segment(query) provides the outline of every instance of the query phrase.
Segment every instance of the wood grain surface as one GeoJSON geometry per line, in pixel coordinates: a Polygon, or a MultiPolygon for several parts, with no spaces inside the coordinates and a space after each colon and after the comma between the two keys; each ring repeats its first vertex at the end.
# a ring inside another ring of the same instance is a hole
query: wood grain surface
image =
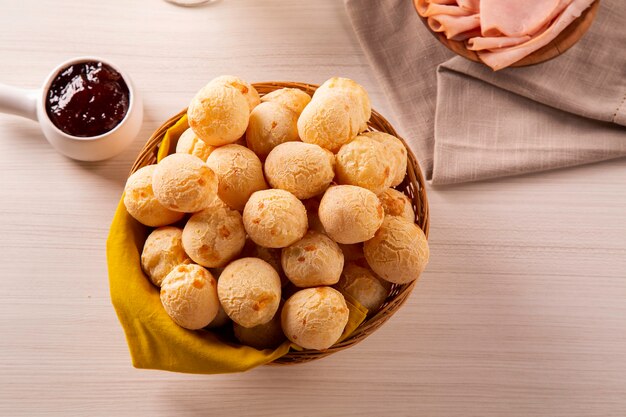
{"type": "Polygon", "coordinates": [[[626,159],[552,172],[430,190],[432,262],[405,306],[388,323],[361,344],[320,361],[292,367],[257,369],[245,374],[214,376],[187,375],[132,369],[124,338],[109,299],[104,241],[128,171],[143,142],[162,121],[185,106],[195,91],[213,76],[234,73],[251,81],[295,80],[319,83],[336,74],[354,78],[367,87],[375,107],[394,120],[352,32],[341,1],[226,0],[204,8],[179,8],[161,0],[89,2],[77,0],[0,0],[0,82],[35,88],[59,61],[85,53],[108,57],[129,72],[144,97],[146,117],[140,136],[123,155],[101,163],[78,163],[57,154],[48,145],[34,122],[0,114],[0,416],[360,416],[500,416],[593,417],[626,415],[626,159]]]}

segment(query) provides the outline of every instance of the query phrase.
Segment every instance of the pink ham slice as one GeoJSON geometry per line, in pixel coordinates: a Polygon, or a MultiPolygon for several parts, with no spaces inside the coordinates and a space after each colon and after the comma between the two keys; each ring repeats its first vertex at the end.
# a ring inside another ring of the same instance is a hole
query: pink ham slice
{"type": "Polygon", "coordinates": [[[456,3],[458,3],[459,7],[460,7],[465,10],[476,13],[479,12],[480,8],[480,0],[457,0],[456,3]]]}
{"type": "MultiPolygon", "coordinates": [[[[519,45],[532,39],[532,37],[527,35],[520,37],[508,37],[504,36],[498,37],[482,37],[480,32],[477,35],[473,36],[469,39],[467,38],[466,46],[468,50],[479,51],[489,51],[519,45]]],[[[537,31],[536,36],[544,32],[549,26],[551,22],[549,22],[537,31]]]]}
{"type": "Polygon", "coordinates": [[[521,37],[475,37],[468,40],[467,45],[467,50],[477,51],[490,50],[497,49],[514,46],[521,44],[530,40],[532,38],[529,36],[523,36],[521,37]]]}
{"type": "Polygon", "coordinates": [[[484,37],[492,37],[501,36],[518,37],[528,35],[533,35],[553,17],[562,0],[534,0],[530,1],[516,0],[480,0],[480,17],[482,33],[484,37]]]}
{"type": "Polygon", "coordinates": [[[572,0],[569,4],[555,20],[541,33],[537,35],[527,42],[513,47],[507,47],[497,50],[485,52],[477,52],[482,61],[494,70],[498,70],[507,67],[546,45],[556,38],[565,28],[582,14],[595,0],[572,0]]]}
{"type": "Polygon", "coordinates": [[[418,12],[421,16],[426,17],[425,14],[430,4],[443,5],[452,5],[457,6],[456,0],[414,0],[414,3],[418,12]]]}
{"type": "Polygon", "coordinates": [[[474,13],[464,9],[456,5],[447,5],[432,3],[430,3],[422,15],[424,17],[428,17],[436,15],[462,16],[466,16],[474,13]]]}
{"type": "Polygon", "coordinates": [[[469,31],[463,32],[451,38],[451,40],[458,41],[465,41],[471,38],[479,37],[481,36],[480,29],[479,27],[473,29],[469,31]]]}
{"type": "Polygon", "coordinates": [[[476,14],[465,16],[453,16],[441,14],[442,15],[435,15],[428,18],[428,26],[435,32],[443,32],[448,40],[464,32],[467,32],[477,28],[480,26],[480,19],[478,14],[476,14]]]}

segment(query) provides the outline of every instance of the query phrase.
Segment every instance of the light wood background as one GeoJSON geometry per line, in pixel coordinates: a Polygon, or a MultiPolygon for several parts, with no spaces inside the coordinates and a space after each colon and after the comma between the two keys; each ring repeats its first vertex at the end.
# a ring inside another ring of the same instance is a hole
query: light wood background
{"type": "Polygon", "coordinates": [[[318,362],[294,367],[257,369],[243,375],[199,376],[132,369],[122,331],[109,300],[104,241],[130,165],[147,137],[164,119],[182,109],[196,90],[214,76],[235,73],[251,81],[290,80],[321,82],[334,74],[353,78],[367,86],[376,109],[394,119],[353,34],[341,1],[227,0],[201,9],[180,9],[161,0],[110,0],[103,2],[72,0],[0,0],[0,82],[35,88],[59,61],[85,53],[111,58],[130,73],[144,97],[146,117],[140,137],[119,157],[102,163],[78,163],[58,155],[49,147],[33,121],[0,115],[0,416],[186,416],[207,415],[258,416],[551,416],[626,416],[626,159],[560,171],[429,190],[432,214],[431,263],[408,303],[385,326],[361,344],[318,362]]]}

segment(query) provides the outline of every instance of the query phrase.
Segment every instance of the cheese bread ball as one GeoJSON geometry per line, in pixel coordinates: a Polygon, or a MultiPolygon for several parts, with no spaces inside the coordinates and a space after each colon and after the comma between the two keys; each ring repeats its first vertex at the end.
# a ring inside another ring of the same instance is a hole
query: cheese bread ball
{"type": "Polygon", "coordinates": [[[361,120],[357,105],[344,95],[338,94],[327,94],[313,98],[303,111],[298,119],[297,126],[300,139],[304,142],[318,145],[334,153],[338,151],[342,145],[349,142],[357,136],[361,130],[361,120]]]}
{"type": "Polygon", "coordinates": [[[167,274],[178,265],[191,263],[191,259],[187,255],[184,250],[182,244],[182,230],[176,227],[164,227],[158,228],[151,232],[144,244],[141,257],[141,265],[143,270],[150,279],[153,284],[160,287],[163,280],[167,274]]]}
{"type": "Polygon", "coordinates": [[[245,243],[245,234],[241,214],[230,208],[216,197],[209,207],[191,216],[183,229],[182,238],[183,248],[194,262],[209,268],[223,267],[231,260],[240,254],[245,243]]]}
{"type": "Polygon", "coordinates": [[[243,135],[247,128],[250,110],[248,101],[241,91],[231,85],[219,83],[209,83],[198,92],[191,101],[187,111],[189,125],[200,139],[213,146],[220,146],[235,142],[243,135]]]}
{"type": "Polygon", "coordinates": [[[263,167],[261,162],[257,156],[248,148],[238,145],[233,144],[217,148],[207,159],[207,165],[214,171],[219,180],[218,191],[219,198],[234,209],[242,211],[250,196],[254,192],[268,188],[263,173],[263,167]]]}
{"type": "Polygon", "coordinates": [[[366,132],[361,134],[375,140],[382,144],[387,150],[392,168],[392,173],[393,179],[391,183],[392,188],[398,185],[405,179],[407,168],[407,150],[400,139],[392,135],[381,132],[366,132]]]}
{"type": "Polygon", "coordinates": [[[225,76],[220,76],[210,81],[210,84],[214,84],[229,85],[235,88],[241,92],[245,97],[249,107],[249,110],[252,111],[260,102],[260,97],[257,91],[251,84],[244,80],[235,76],[229,75],[223,75],[225,76]]]}
{"type": "Polygon", "coordinates": [[[199,211],[209,206],[217,194],[218,180],[216,174],[199,158],[190,154],[174,153],[164,158],[156,166],[152,180],[152,186],[156,197],[163,206],[175,211],[191,213],[199,211]]]}
{"type": "Polygon", "coordinates": [[[220,302],[228,316],[237,324],[249,328],[269,322],[275,314],[279,306],[281,295],[281,285],[279,276],[272,266],[259,258],[241,258],[230,263],[221,274],[218,283],[218,293],[220,302]]]}
{"type": "Polygon", "coordinates": [[[340,338],[349,318],[349,311],[343,295],[332,287],[317,287],[299,290],[286,301],[281,314],[282,329],[289,340],[302,347],[308,349],[323,350],[329,348],[340,338]]]}
{"type": "Polygon", "coordinates": [[[206,161],[211,152],[217,148],[207,144],[196,136],[192,129],[189,128],[182,133],[178,140],[176,148],[176,153],[184,153],[196,156],[204,161],[206,161]]]}
{"type": "Polygon", "coordinates": [[[260,350],[265,349],[272,349],[277,347],[286,340],[286,338],[282,330],[280,312],[280,308],[269,322],[249,328],[247,328],[236,323],[233,323],[234,336],[243,344],[250,346],[260,350]]]}
{"type": "Polygon", "coordinates": [[[321,222],[326,232],[335,242],[345,244],[359,243],[372,238],[382,223],[384,216],[383,208],[378,198],[373,192],[360,187],[349,185],[331,186],[326,192],[321,200],[318,213],[321,222]]]}
{"type": "Polygon", "coordinates": [[[258,245],[270,248],[280,248],[288,246],[303,237],[308,228],[307,214],[304,205],[292,194],[284,190],[273,189],[254,192],[246,204],[243,213],[243,220],[246,231],[252,240],[258,245]]]}
{"type": "Polygon", "coordinates": [[[242,257],[249,257],[258,258],[265,261],[273,267],[279,275],[282,287],[283,287],[290,282],[284,273],[281,263],[281,249],[263,247],[256,244],[250,239],[248,239],[241,254],[242,257]]]}
{"type": "Polygon", "coordinates": [[[160,292],[160,298],[166,312],[179,326],[192,330],[200,329],[208,325],[217,316],[219,305],[215,279],[207,270],[198,265],[190,264],[186,265],[180,265],[173,269],[163,280],[160,292]]]}
{"type": "Polygon", "coordinates": [[[221,305],[222,304],[219,304],[219,308],[216,317],[205,327],[209,329],[214,329],[222,327],[231,322],[230,318],[228,316],[221,305]]]}
{"type": "Polygon", "coordinates": [[[355,300],[368,310],[368,314],[375,313],[385,301],[389,293],[390,285],[389,283],[379,278],[369,269],[358,265],[354,263],[347,263],[343,271],[341,277],[337,285],[339,291],[355,300]]]}
{"type": "Polygon", "coordinates": [[[429,257],[429,248],[427,240],[422,230],[415,224],[397,216],[386,216],[384,222],[373,238],[364,243],[364,253],[367,261],[374,272],[387,281],[398,284],[405,284],[417,279],[427,265],[429,257]]]}
{"type": "Polygon", "coordinates": [[[367,92],[361,85],[350,79],[338,77],[333,77],[325,82],[316,90],[315,95],[337,94],[337,93],[349,96],[353,102],[355,102],[360,112],[361,130],[365,129],[371,116],[371,104],[367,92]]]}
{"type": "Polygon", "coordinates": [[[313,230],[322,233],[327,234],[319,218],[318,212],[319,208],[320,201],[316,198],[310,198],[302,201],[307,213],[308,222],[308,226],[309,230],[313,230]]]}
{"type": "Polygon", "coordinates": [[[338,244],[343,253],[345,262],[364,260],[363,243],[357,243],[353,244],[338,244]]]}
{"type": "Polygon", "coordinates": [[[265,173],[269,183],[272,187],[287,190],[300,199],[307,199],[319,194],[326,190],[335,176],[334,167],[334,155],[330,152],[317,145],[300,142],[287,142],[275,147],[268,156],[265,163],[265,173]]]}
{"type": "Polygon", "coordinates": [[[326,235],[315,231],[309,230],[305,236],[297,242],[287,247],[282,249],[281,262],[284,272],[292,283],[299,287],[310,287],[326,285],[332,285],[338,282],[344,265],[344,257],[342,252],[338,245],[326,235]]]}
{"type": "Polygon", "coordinates": [[[415,213],[412,207],[412,203],[408,196],[401,192],[392,188],[388,188],[380,194],[378,196],[382,204],[386,216],[399,216],[410,222],[415,222],[415,213]]]}
{"type": "Polygon", "coordinates": [[[296,88],[283,88],[271,92],[265,95],[261,98],[261,102],[274,102],[282,105],[294,112],[299,116],[302,111],[311,100],[311,97],[305,92],[296,88]]]}
{"type": "Polygon", "coordinates": [[[392,167],[389,156],[389,151],[380,143],[368,137],[362,136],[358,136],[352,141],[342,146],[336,156],[336,162],[337,179],[340,184],[346,184],[359,186],[368,189],[378,195],[391,185],[393,179],[392,172],[392,167]]]}
{"type": "Polygon", "coordinates": [[[163,226],[174,223],[182,219],[184,214],[167,208],[158,201],[153,191],[152,180],[156,165],[150,165],[139,169],[128,178],[125,186],[123,202],[129,214],[135,219],[146,226],[155,227],[163,226]]]}
{"type": "Polygon", "coordinates": [[[299,141],[297,126],[298,114],[292,111],[288,107],[276,102],[263,102],[252,111],[246,133],[246,142],[248,147],[263,161],[273,148],[282,143],[294,141],[299,141]]]}

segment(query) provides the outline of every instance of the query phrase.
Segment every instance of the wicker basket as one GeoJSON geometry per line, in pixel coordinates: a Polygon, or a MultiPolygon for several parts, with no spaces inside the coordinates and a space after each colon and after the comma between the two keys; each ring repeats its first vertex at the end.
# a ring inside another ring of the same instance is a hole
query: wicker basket
{"type": "MultiPolygon", "coordinates": [[[[326,350],[322,351],[307,350],[299,351],[293,351],[269,364],[272,365],[286,365],[306,362],[318,359],[347,348],[363,340],[389,319],[407,299],[415,284],[415,280],[411,283],[403,285],[394,284],[390,293],[384,304],[376,314],[365,321],[356,329],[350,337],[326,350]]],[[[412,201],[417,218],[416,222],[428,237],[429,229],[429,211],[424,179],[417,161],[415,157],[404,141],[401,139],[407,148],[408,156],[407,175],[404,181],[397,189],[405,193],[412,201]]],[[[166,131],[176,123],[187,111],[183,110],[168,120],[155,131],[141,151],[133,165],[129,175],[144,166],[156,163],[158,150],[166,131]]],[[[261,96],[275,90],[283,88],[298,88],[312,95],[318,86],[310,84],[291,82],[264,82],[253,84],[261,96]]],[[[372,111],[372,115],[368,124],[369,130],[385,132],[397,136],[396,132],[389,122],[376,111],[372,111]]]]}
{"type": "MultiPolygon", "coordinates": [[[[597,13],[600,1],[597,0],[574,21],[569,25],[551,42],[545,46],[511,65],[509,67],[520,67],[538,64],[547,61],[556,57],[563,53],[577,43],[580,38],[584,35],[591,25],[597,13]]],[[[428,30],[444,45],[449,49],[457,54],[475,62],[482,63],[477,53],[467,49],[465,42],[451,40],[446,38],[445,34],[433,32],[428,25],[427,19],[418,14],[418,15],[428,30]]],[[[418,1],[413,1],[417,13],[417,5],[418,1]]]]}

